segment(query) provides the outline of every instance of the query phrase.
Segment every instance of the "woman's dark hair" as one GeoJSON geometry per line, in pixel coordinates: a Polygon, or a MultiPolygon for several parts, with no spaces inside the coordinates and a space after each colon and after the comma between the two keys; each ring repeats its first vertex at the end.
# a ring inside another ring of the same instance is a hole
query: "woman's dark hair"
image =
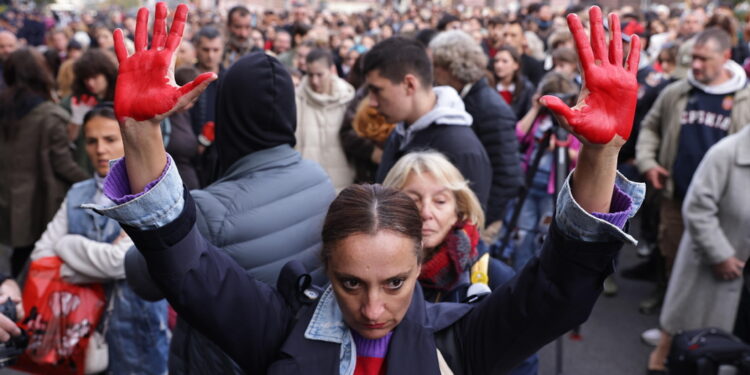
{"type": "Polygon", "coordinates": [[[357,58],[346,78],[346,81],[350,84],[357,90],[363,85],[365,81],[365,77],[363,73],[363,65],[364,57],[367,53],[364,53],[357,58]]]}
{"type": "Polygon", "coordinates": [[[182,66],[175,71],[175,83],[180,86],[183,86],[192,81],[199,76],[200,72],[196,68],[192,66],[182,66]]]}
{"type": "Polygon", "coordinates": [[[49,70],[53,77],[57,77],[60,67],[62,63],[62,59],[57,51],[53,49],[49,49],[44,52],[43,56],[49,70]]]}
{"type": "Polygon", "coordinates": [[[508,53],[518,66],[518,68],[513,75],[512,82],[515,87],[515,93],[513,96],[513,100],[514,102],[523,96],[522,94],[525,88],[522,70],[522,65],[521,56],[518,50],[512,46],[506,45],[499,48],[493,58],[492,63],[492,74],[496,81],[499,81],[499,77],[495,74],[494,65],[497,58],[500,53],[504,51],[508,53]]]}
{"type": "Polygon", "coordinates": [[[324,48],[315,48],[310,51],[306,57],[306,63],[309,65],[315,62],[319,61],[323,61],[326,65],[326,67],[330,67],[334,65],[334,61],[333,56],[329,50],[324,48]]]}
{"type": "Polygon", "coordinates": [[[540,96],[547,95],[553,95],[558,97],[571,106],[575,104],[575,100],[580,90],[574,82],[560,73],[554,71],[550,71],[544,76],[539,84],[537,92],[538,92],[540,96]]]}
{"type": "Polygon", "coordinates": [[[354,234],[366,234],[373,235],[383,230],[388,230],[412,239],[415,244],[414,250],[418,263],[422,263],[423,256],[422,247],[422,219],[414,201],[407,195],[397,190],[378,185],[365,184],[363,185],[352,185],[343,190],[331,204],[326,216],[322,232],[323,247],[321,254],[323,264],[327,267],[332,253],[340,241],[354,234]]]}
{"type": "Polygon", "coordinates": [[[83,119],[83,127],[84,133],[86,124],[92,119],[96,117],[102,117],[110,119],[117,121],[112,102],[105,102],[100,104],[99,104],[86,113],[83,119]]]}
{"type": "Polygon", "coordinates": [[[32,48],[21,48],[11,54],[6,60],[3,67],[3,77],[7,85],[0,96],[0,126],[4,136],[9,138],[13,136],[19,120],[44,100],[51,100],[51,92],[55,85],[55,82],[42,55],[32,48]]]}
{"type": "Polygon", "coordinates": [[[658,54],[658,58],[657,59],[660,64],[662,64],[665,62],[673,64],[676,64],[677,60],[677,55],[679,51],[679,45],[670,43],[665,45],[658,54]]]}
{"type": "Polygon", "coordinates": [[[74,72],[75,78],[72,85],[73,95],[77,97],[83,95],[95,95],[86,88],[84,83],[86,79],[94,77],[99,74],[103,74],[107,81],[107,91],[104,98],[97,98],[102,101],[114,101],[114,93],[117,76],[117,66],[113,56],[108,52],[98,49],[88,49],[74,64],[74,72]]]}
{"type": "Polygon", "coordinates": [[[738,39],[737,30],[739,26],[735,18],[721,13],[715,13],[706,21],[705,28],[706,29],[713,27],[717,27],[723,30],[730,36],[731,40],[731,45],[735,45],[738,43],[738,39]]]}

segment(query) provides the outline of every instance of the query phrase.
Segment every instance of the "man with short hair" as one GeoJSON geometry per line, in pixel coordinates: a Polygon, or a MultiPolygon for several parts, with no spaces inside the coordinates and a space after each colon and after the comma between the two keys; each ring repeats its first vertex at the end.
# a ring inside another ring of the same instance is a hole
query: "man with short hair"
{"type": "MultiPolygon", "coordinates": [[[[195,66],[200,73],[213,72],[220,76],[224,69],[221,64],[224,46],[223,38],[219,30],[211,26],[205,26],[198,31],[194,37],[196,50],[197,62],[195,66]]],[[[218,81],[211,83],[203,93],[199,97],[196,103],[190,110],[191,119],[193,130],[197,136],[201,134],[204,126],[208,123],[214,121],[215,105],[218,81]]],[[[202,140],[204,146],[209,147],[208,138],[202,140]]]]}
{"type": "Polygon", "coordinates": [[[48,31],[47,45],[48,43],[48,50],[54,50],[60,58],[62,62],[67,58],[67,49],[69,41],[69,38],[64,29],[60,28],[55,28],[48,31]]]}
{"type": "Polygon", "coordinates": [[[394,36],[379,43],[364,56],[363,70],[369,92],[369,103],[385,117],[386,122],[398,124],[386,142],[376,178],[377,182],[382,182],[389,171],[400,157],[410,152],[429,148],[442,153],[453,163],[469,182],[482,207],[487,207],[492,176],[491,164],[483,146],[471,128],[472,118],[465,110],[464,104],[457,92],[451,87],[432,87],[432,64],[423,46],[415,40],[394,36]]]}
{"type": "Polygon", "coordinates": [[[678,37],[684,40],[692,38],[703,30],[706,19],[706,14],[704,10],[700,8],[695,9],[684,12],[680,18],[680,29],[679,27],[678,37]]]}
{"type": "Polygon", "coordinates": [[[507,20],[500,16],[494,16],[488,20],[488,34],[482,44],[484,51],[491,60],[503,44],[503,33],[507,20]]]}
{"type": "Polygon", "coordinates": [[[679,45],[677,56],[677,67],[672,75],[680,80],[686,77],[692,61],[692,54],[693,46],[695,42],[697,34],[704,30],[706,15],[703,9],[698,8],[693,10],[685,11],[680,18],[680,26],[678,32],[678,41],[683,41],[679,45]]]}
{"type": "Polygon", "coordinates": [[[287,31],[283,29],[279,29],[276,31],[276,35],[273,41],[273,52],[278,56],[291,49],[291,34],[287,31]]]}
{"type": "Polygon", "coordinates": [[[7,59],[18,47],[18,40],[15,34],[6,30],[2,30],[4,31],[0,31],[0,90],[4,89],[6,86],[3,75],[4,64],[7,59]]]}
{"type": "Polygon", "coordinates": [[[315,44],[311,41],[306,41],[296,47],[293,51],[293,57],[292,64],[293,62],[293,67],[303,74],[307,74],[307,55],[315,48],[315,44]]]}
{"type": "Polygon", "coordinates": [[[538,85],[545,72],[543,62],[529,55],[526,37],[522,23],[517,19],[506,24],[503,31],[503,45],[508,45],[512,46],[518,51],[522,53],[521,58],[521,64],[522,72],[534,85],[538,85]]]}
{"type": "Polygon", "coordinates": [[[230,9],[227,19],[228,37],[222,61],[224,69],[230,66],[240,58],[248,53],[259,49],[252,43],[251,34],[252,30],[251,23],[251,15],[249,10],[243,6],[236,6],[230,9]]]}
{"type": "Polygon", "coordinates": [[[696,169],[708,149],[727,135],[735,133],[750,122],[750,91],[744,71],[739,65],[730,59],[731,38],[724,30],[710,27],[697,36],[692,51],[692,65],[687,78],[670,84],[659,96],[641,124],[641,129],[636,146],[636,164],[652,187],[661,192],[661,216],[659,228],[659,247],[667,262],[667,271],[671,269],[684,228],[681,212],[682,201],[696,169]]]}
{"type": "Polygon", "coordinates": [[[330,51],[318,48],[310,51],[306,58],[307,73],[303,78],[296,90],[297,128],[295,134],[297,142],[295,148],[301,153],[303,158],[318,162],[330,177],[335,188],[339,191],[353,183],[355,175],[354,169],[348,162],[339,137],[339,133],[347,106],[354,97],[355,91],[352,86],[336,74],[333,57],[330,51]]]}
{"type": "Polygon", "coordinates": [[[194,38],[195,42],[197,62],[196,67],[201,73],[210,72],[219,73],[222,68],[221,64],[224,46],[222,34],[217,29],[211,26],[205,26],[198,31],[194,38]]]}

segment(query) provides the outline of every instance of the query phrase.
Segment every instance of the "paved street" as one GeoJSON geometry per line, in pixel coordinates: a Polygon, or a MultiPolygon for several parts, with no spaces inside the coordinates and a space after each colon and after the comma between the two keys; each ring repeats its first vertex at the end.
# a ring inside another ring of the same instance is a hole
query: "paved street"
{"type": "MultiPolygon", "coordinates": [[[[582,339],[578,341],[571,340],[569,335],[563,339],[563,370],[561,374],[568,375],[638,375],[645,374],[647,359],[650,349],[640,341],[640,333],[647,329],[656,327],[659,315],[643,315],[638,312],[638,303],[652,292],[654,284],[646,282],[628,280],[616,275],[619,292],[615,297],[600,297],[589,319],[580,329],[582,339]]],[[[541,366],[539,375],[557,375],[555,343],[551,343],[540,351],[541,366]]],[[[619,269],[624,269],[643,261],[635,255],[635,247],[627,246],[621,251],[619,269]]],[[[637,229],[638,225],[634,222],[631,228],[637,229]]]]}

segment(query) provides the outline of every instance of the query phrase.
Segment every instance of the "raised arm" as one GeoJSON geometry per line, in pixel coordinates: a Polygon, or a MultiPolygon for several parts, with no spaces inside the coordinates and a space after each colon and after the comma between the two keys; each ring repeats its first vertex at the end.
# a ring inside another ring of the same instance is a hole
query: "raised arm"
{"type": "Polygon", "coordinates": [[[114,32],[115,48],[120,64],[115,96],[115,111],[120,124],[125,150],[125,160],[113,165],[105,182],[105,194],[117,203],[113,206],[86,205],[119,222],[146,260],[149,274],[181,317],[220,346],[248,373],[265,373],[270,363],[276,359],[292,318],[290,309],[280,294],[270,286],[256,280],[224,252],[212,245],[201,235],[196,226],[196,206],[190,194],[183,187],[175,165],[165,153],[159,126],[161,120],[193,101],[217,77],[211,72],[182,87],[174,85],[174,52],[180,42],[187,14],[186,5],[178,5],[170,32],[166,33],[167,8],[164,3],[157,3],[151,49],[146,49],[148,12],[144,7],[138,13],[135,43],[136,51],[131,57],[126,54],[121,30],[114,32]],[[134,199],[130,193],[140,194],[134,199]]]}
{"type": "Polygon", "coordinates": [[[151,49],[147,49],[148,31],[148,10],[142,7],[137,14],[135,41],[135,53],[129,57],[124,43],[122,30],[118,29],[114,32],[115,51],[120,64],[115,93],[115,111],[121,126],[127,170],[131,191],[135,193],[143,191],[145,186],[159,177],[166,166],[166,156],[159,126],[160,121],[194,101],[217,76],[213,73],[204,73],[191,82],[181,87],[176,86],[174,75],[174,53],[181,41],[187,16],[187,5],[181,4],[177,7],[172,25],[168,35],[166,29],[167,7],[162,2],[156,4],[156,11],[151,49]]]}
{"type": "Polygon", "coordinates": [[[579,154],[577,166],[572,177],[571,186],[573,197],[583,209],[590,213],[596,212],[609,213],[616,174],[617,156],[620,149],[630,136],[637,98],[638,85],[636,79],[640,50],[640,41],[636,35],[632,35],[630,53],[625,63],[624,59],[619,19],[616,14],[611,14],[609,22],[611,26],[610,40],[608,46],[602,23],[602,12],[597,6],[590,9],[591,34],[590,42],[577,15],[569,13],[567,20],[575,41],[583,74],[583,86],[576,105],[571,109],[555,96],[545,96],[540,99],[542,103],[553,111],[561,124],[577,137],[583,144],[579,154]]]}
{"type": "Polygon", "coordinates": [[[577,105],[571,110],[557,97],[545,96],[540,101],[555,112],[560,122],[580,140],[582,144],[577,167],[571,179],[571,193],[578,206],[567,203],[567,185],[560,194],[561,208],[551,226],[540,256],[529,262],[513,281],[497,289],[460,322],[458,336],[462,338],[461,347],[468,358],[465,362],[466,373],[505,373],[544,345],[587,319],[601,290],[603,279],[613,271],[613,259],[624,242],[633,239],[616,227],[623,227],[626,216],[632,215],[635,198],[619,191],[615,195],[616,165],[618,151],[630,134],[637,94],[636,73],[639,47],[637,37],[633,38],[633,51],[624,67],[619,22],[615,15],[610,16],[610,23],[613,27],[608,55],[606,48],[601,11],[597,6],[590,9],[591,28],[591,43],[587,39],[577,15],[568,15],[568,23],[576,41],[584,75],[584,86],[577,105]],[[560,215],[567,221],[576,221],[579,231],[566,230],[563,220],[557,220],[560,215]],[[609,211],[624,220],[602,219],[609,211]]]}

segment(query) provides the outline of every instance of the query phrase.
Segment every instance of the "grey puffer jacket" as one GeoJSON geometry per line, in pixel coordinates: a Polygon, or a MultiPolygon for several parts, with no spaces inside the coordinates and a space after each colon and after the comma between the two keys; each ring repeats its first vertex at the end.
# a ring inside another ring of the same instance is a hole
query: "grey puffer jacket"
{"type": "MultiPolygon", "coordinates": [[[[300,154],[288,145],[282,145],[245,156],[232,165],[223,177],[205,189],[191,191],[197,207],[197,228],[211,243],[227,253],[252,276],[267,283],[275,284],[281,268],[292,259],[302,262],[308,270],[321,268],[318,255],[321,245],[320,233],[327,208],[335,196],[334,189],[326,174],[318,164],[301,158],[300,154]]],[[[170,374],[243,374],[238,366],[214,344],[179,318],[170,344],[169,369],[170,374]]],[[[146,264],[134,248],[129,252],[126,268],[129,283],[142,297],[153,300],[163,297],[153,292],[159,289],[148,276],[146,264]]]]}
{"type": "MultiPolygon", "coordinates": [[[[197,227],[212,243],[226,252],[251,275],[260,280],[274,284],[282,267],[294,258],[312,269],[319,268],[320,235],[323,221],[329,205],[335,196],[334,189],[326,174],[318,164],[301,158],[300,154],[286,144],[271,149],[260,151],[244,157],[234,164],[221,179],[205,189],[191,192],[197,207],[197,227]]],[[[183,321],[178,319],[170,349],[169,368],[172,374],[241,374],[239,367],[213,343],[183,321]]]]}

